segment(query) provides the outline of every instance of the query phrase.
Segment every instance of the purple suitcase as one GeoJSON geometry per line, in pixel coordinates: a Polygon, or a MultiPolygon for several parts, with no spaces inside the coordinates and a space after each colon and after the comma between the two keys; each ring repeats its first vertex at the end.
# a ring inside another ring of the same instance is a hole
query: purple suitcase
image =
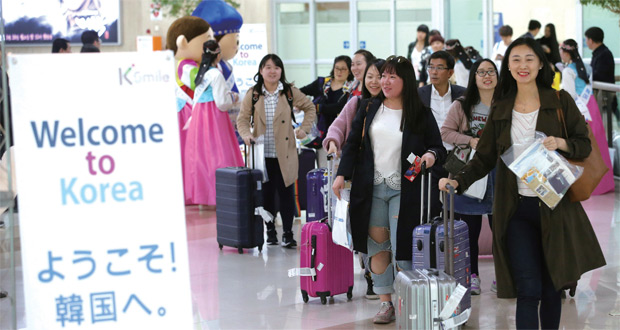
{"type": "Polygon", "coordinates": [[[326,168],[320,168],[309,171],[307,175],[307,187],[306,222],[318,221],[319,220],[327,217],[329,189],[331,190],[329,177],[330,173],[326,168]]]}
{"type": "MultiPolygon", "coordinates": [[[[329,226],[326,222],[331,223],[331,212],[325,212],[326,216],[321,221],[309,222],[302,226],[300,256],[300,268],[312,270],[316,275],[310,276],[300,276],[302,299],[308,303],[309,296],[320,297],[322,305],[327,303],[327,297],[345,293],[350,301],[352,294],[354,280],[353,265],[353,253],[345,247],[335,244],[332,239],[332,234],[329,226]]],[[[328,189],[326,196],[327,209],[331,209],[331,189],[328,189]]],[[[332,155],[328,155],[328,168],[333,169],[332,155]]],[[[328,186],[331,187],[331,176],[327,176],[328,186]]]]}
{"type": "MultiPolygon", "coordinates": [[[[467,224],[463,221],[458,220],[454,221],[454,215],[452,201],[452,197],[449,202],[446,196],[444,199],[444,218],[440,217],[436,217],[429,223],[425,223],[418,226],[414,229],[413,236],[413,269],[447,269],[445,263],[445,255],[444,220],[454,224],[453,235],[454,239],[453,270],[452,274],[458,283],[464,286],[468,290],[460,304],[461,311],[471,307],[471,270],[469,237],[467,224]],[[447,204],[451,201],[450,212],[450,219],[447,219],[448,213],[447,204]]],[[[421,201],[421,206],[424,205],[424,184],[422,184],[421,201]]],[[[428,200],[429,207],[426,211],[430,210],[430,197],[428,200]]],[[[428,177],[430,181],[430,175],[424,175],[422,178],[428,177]]],[[[421,219],[423,219],[423,209],[422,207],[421,214],[421,219]]],[[[429,183],[429,197],[430,195],[430,182],[429,183]]],[[[429,212],[426,219],[430,218],[429,212]]]]}

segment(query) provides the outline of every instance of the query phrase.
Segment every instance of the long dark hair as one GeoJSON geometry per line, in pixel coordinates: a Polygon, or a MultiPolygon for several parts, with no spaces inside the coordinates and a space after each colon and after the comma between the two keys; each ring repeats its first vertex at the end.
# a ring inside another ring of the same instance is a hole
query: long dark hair
{"type": "Polygon", "coordinates": [[[207,40],[203,45],[203,51],[201,63],[197,75],[195,79],[195,85],[198,86],[202,82],[204,75],[213,65],[218,56],[221,52],[218,42],[214,40],[207,40]]]}
{"type": "Polygon", "coordinates": [[[282,93],[286,94],[290,88],[290,84],[287,81],[285,75],[285,71],[284,67],[283,62],[279,56],[275,54],[266,54],[262,59],[259,64],[259,69],[257,73],[254,77],[254,81],[256,81],[256,85],[253,88],[254,91],[262,95],[262,88],[264,84],[264,79],[260,73],[260,70],[265,67],[267,61],[272,60],[276,66],[281,68],[281,76],[279,81],[283,84],[283,88],[282,93]]]}
{"type": "Polygon", "coordinates": [[[588,75],[583,62],[578,52],[578,45],[575,40],[571,39],[566,39],[560,46],[563,51],[568,53],[571,57],[572,62],[576,64],[577,71],[578,77],[585,81],[587,85],[589,82],[588,75]]]}
{"type": "Polygon", "coordinates": [[[512,49],[518,46],[525,45],[533,51],[539,60],[542,66],[542,69],[540,69],[536,78],[536,83],[539,89],[550,89],[553,82],[554,73],[549,65],[544,52],[538,42],[531,38],[518,38],[510,44],[506,51],[502,62],[501,67],[506,69],[501,70],[498,80],[498,84],[495,90],[493,97],[494,101],[499,100],[505,97],[512,97],[516,96],[517,88],[516,80],[512,76],[509,69],[509,60],[512,49]]]}
{"type": "Polygon", "coordinates": [[[353,81],[354,77],[352,71],[351,73],[351,69],[352,61],[350,57],[346,55],[340,55],[335,58],[333,64],[329,77],[334,78],[334,72],[336,63],[343,61],[346,63],[349,73],[347,77],[347,81],[353,81]]]}
{"type": "Polygon", "coordinates": [[[469,73],[468,86],[463,98],[459,98],[457,99],[461,104],[464,113],[468,121],[471,122],[472,118],[472,110],[475,105],[479,104],[481,100],[479,91],[478,87],[476,83],[476,72],[480,66],[483,62],[487,62],[491,64],[496,72],[498,71],[496,65],[492,60],[486,58],[475,62],[472,66],[469,73]]]}
{"type": "MultiPolygon", "coordinates": [[[[427,114],[427,110],[419,97],[417,89],[417,83],[415,77],[415,72],[410,61],[401,56],[390,56],[382,67],[380,73],[394,73],[403,80],[403,85],[401,94],[403,110],[400,128],[402,132],[405,126],[414,131],[421,132],[425,132],[425,119],[427,114]]],[[[386,99],[382,92],[378,95],[381,100],[386,99]]]]}
{"type": "Polygon", "coordinates": [[[377,59],[367,64],[362,80],[360,83],[362,84],[362,90],[361,97],[364,99],[368,99],[372,97],[373,97],[366,87],[365,85],[365,81],[366,75],[371,67],[375,67],[379,73],[379,75],[383,66],[386,62],[382,59],[377,59]]]}
{"type": "MultiPolygon", "coordinates": [[[[547,54],[548,60],[555,61],[560,61],[561,59],[559,53],[559,43],[557,39],[556,30],[554,24],[550,23],[545,26],[545,28],[549,28],[550,33],[550,37],[543,36],[541,41],[544,40],[546,41],[541,44],[546,44],[550,49],[551,54],[547,54]]],[[[555,63],[551,63],[555,67],[555,63]]]]}
{"type": "MultiPolygon", "coordinates": [[[[425,33],[424,46],[424,47],[428,47],[429,45],[429,37],[430,39],[429,32],[429,28],[427,25],[423,24],[422,24],[417,27],[417,32],[423,32],[425,33]]],[[[417,42],[417,37],[416,39],[416,44],[417,42]]]]}

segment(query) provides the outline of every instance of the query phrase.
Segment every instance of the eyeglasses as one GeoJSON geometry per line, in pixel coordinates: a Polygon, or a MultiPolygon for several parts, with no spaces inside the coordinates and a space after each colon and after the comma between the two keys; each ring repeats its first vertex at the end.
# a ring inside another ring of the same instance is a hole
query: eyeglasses
{"type": "Polygon", "coordinates": [[[439,71],[450,70],[446,67],[440,66],[434,67],[436,66],[428,66],[427,69],[428,72],[435,71],[439,71]]]}
{"type": "Polygon", "coordinates": [[[485,71],[480,70],[476,71],[476,74],[480,77],[485,77],[486,75],[491,76],[495,76],[497,72],[493,69],[489,69],[491,70],[485,71]]]}
{"type": "Polygon", "coordinates": [[[408,60],[405,57],[401,56],[391,55],[393,56],[389,56],[386,60],[386,62],[395,61],[398,63],[400,63],[408,60]]]}

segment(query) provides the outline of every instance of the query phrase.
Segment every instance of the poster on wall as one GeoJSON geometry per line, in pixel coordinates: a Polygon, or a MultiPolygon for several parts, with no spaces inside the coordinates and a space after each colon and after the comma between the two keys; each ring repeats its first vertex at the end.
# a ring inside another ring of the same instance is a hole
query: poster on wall
{"type": "Polygon", "coordinates": [[[52,43],[53,39],[64,38],[75,43],[81,43],[80,38],[83,31],[88,30],[97,31],[103,44],[120,44],[120,0],[11,0],[2,2],[2,14],[5,21],[6,44],[15,46],[30,45],[47,45],[52,43]]]}
{"type": "Polygon", "coordinates": [[[9,55],[8,61],[11,77],[11,94],[15,147],[16,178],[19,191],[20,226],[26,322],[29,329],[191,329],[193,322],[181,167],[179,134],[176,113],[174,58],[171,51],[139,53],[69,54],[61,56],[47,54],[9,55]]]}
{"type": "Polygon", "coordinates": [[[258,71],[258,66],[261,60],[268,52],[266,24],[243,24],[240,30],[239,37],[239,50],[236,56],[232,59],[231,63],[233,67],[237,88],[239,89],[240,97],[244,97],[248,89],[255,85],[254,77],[258,71]]]}

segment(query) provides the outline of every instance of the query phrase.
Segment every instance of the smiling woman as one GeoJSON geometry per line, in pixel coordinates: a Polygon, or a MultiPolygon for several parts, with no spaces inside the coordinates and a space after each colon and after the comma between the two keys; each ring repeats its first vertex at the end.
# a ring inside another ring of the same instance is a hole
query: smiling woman
{"type": "Polygon", "coordinates": [[[440,179],[439,188],[445,191],[448,183],[462,193],[472,184],[496,168],[495,185],[503,189],[495,189],[493,223],[493,248],[498,298],[517,298],[516,325],[517,329],[547,328],[556,330],[559,326],[562,308],[561,291],[570,288],[573,293],[578,280],[585,272],[604,266],[605,260],[590,222],[580,202],[573,202],[568,198],[563,198],[554,210],[549,209],[503,162],[496,160],[510,145],[529,142],[538,130],[548,136],[542,143],[549,150],[556,150],[569,159],[582,159],[588,156],[592,150],[586,124],[572,97],[565,90],[557,93],[551,87],[554,75],[541,47],[536,41],[530,38],[518,38],[508,47],[502,62],[502,68],[498,84],[493,97],[492,112],[477,146],[475,157],[452,179],[440,179]],[[562,133],[558,110],[563,114],[566,131],[562,133]]]}

